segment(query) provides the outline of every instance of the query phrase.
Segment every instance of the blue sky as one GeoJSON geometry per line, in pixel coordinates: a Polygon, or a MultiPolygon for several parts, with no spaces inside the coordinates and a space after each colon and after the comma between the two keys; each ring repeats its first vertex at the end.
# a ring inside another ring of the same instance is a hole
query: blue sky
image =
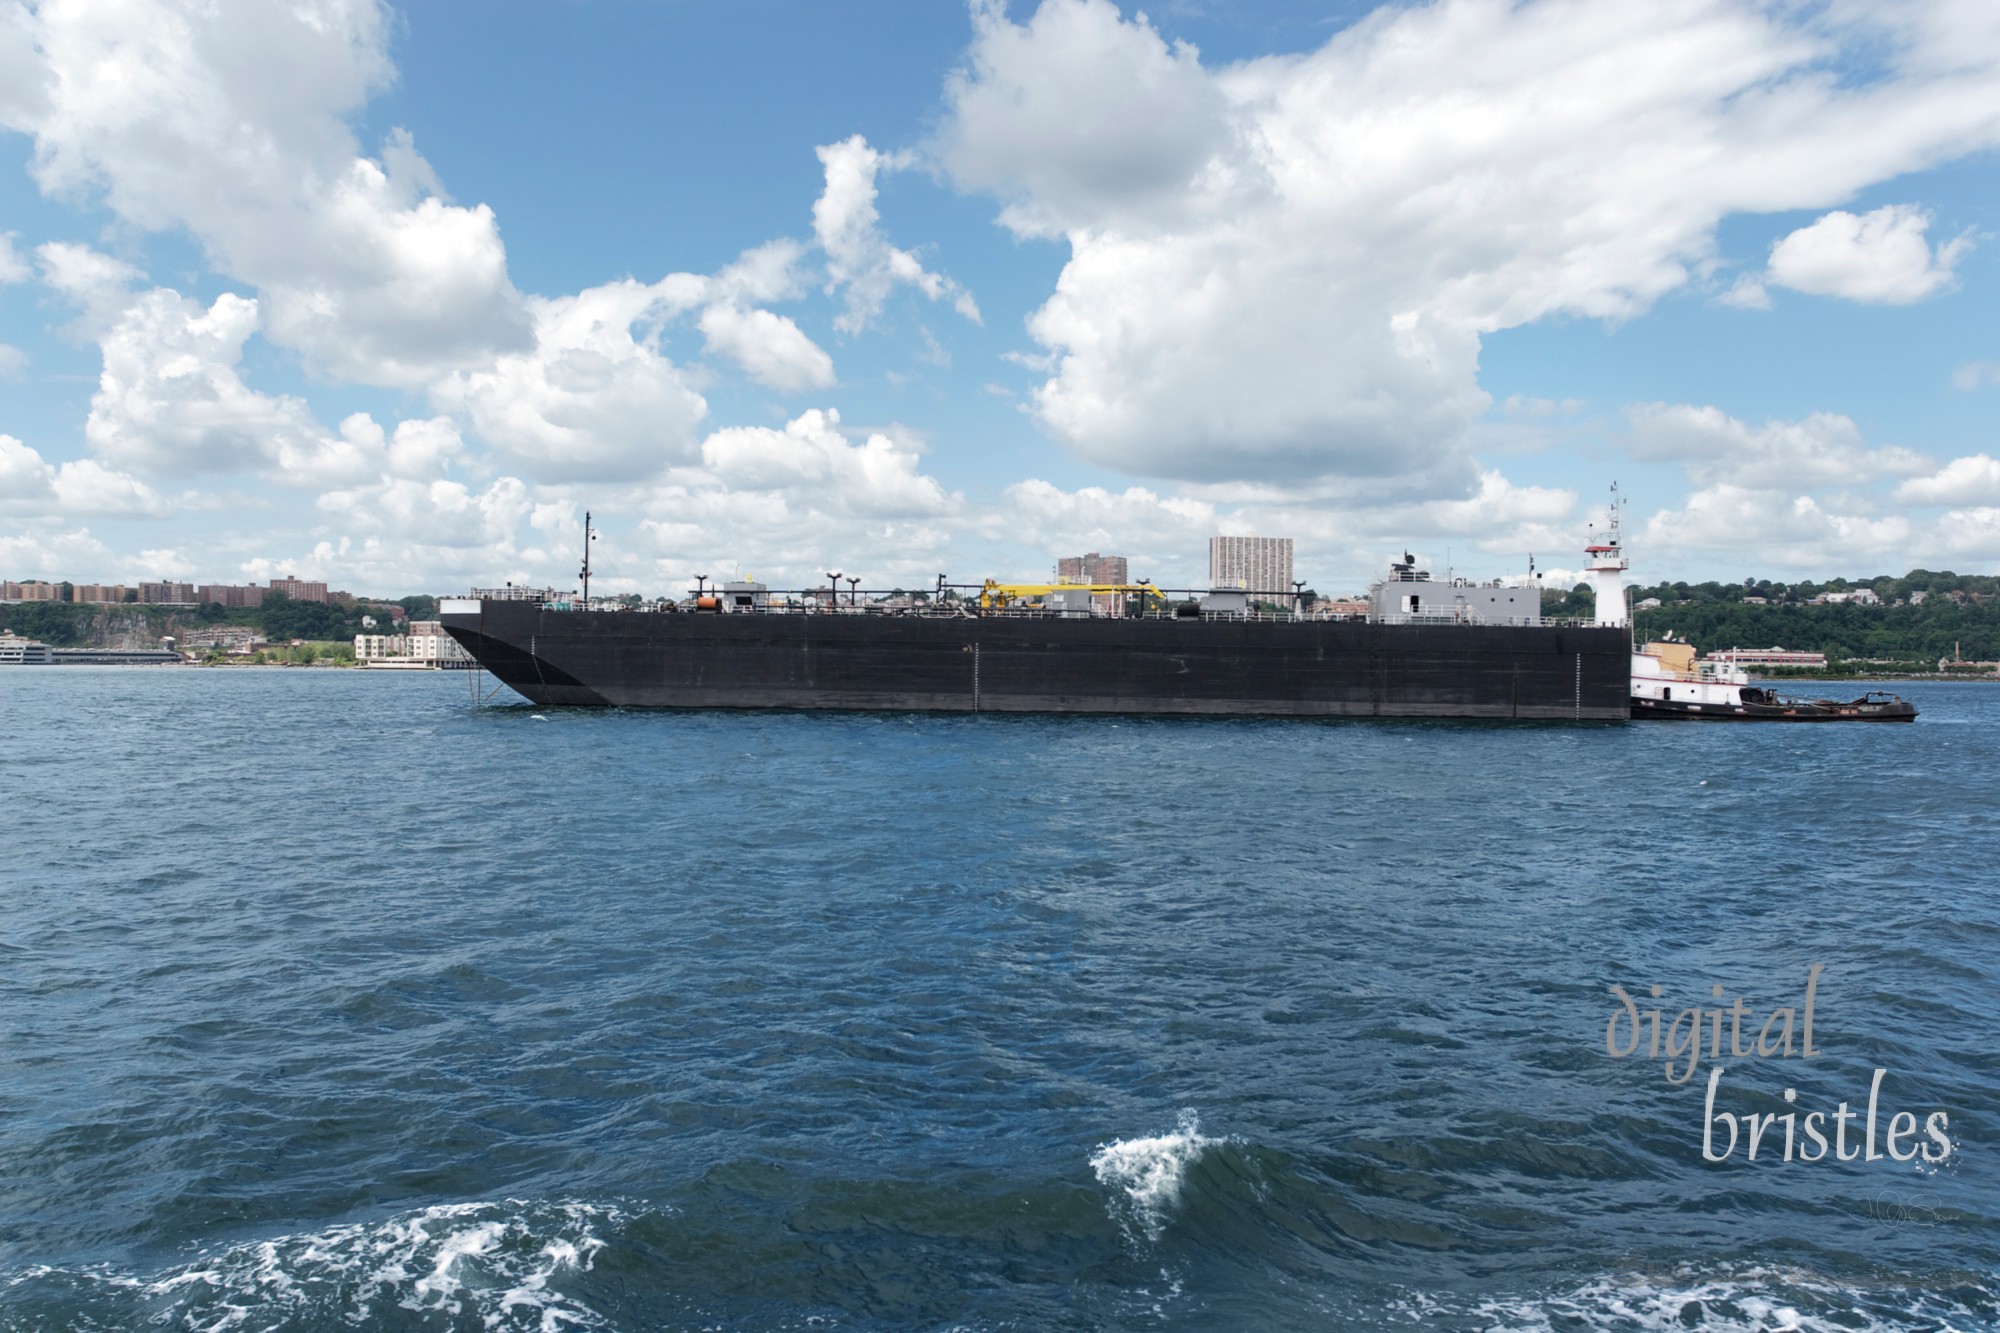
{"type": "Polygon", "coordinates": [[[1569,566],[1616,479],[1640,579],[1989,570],[2000,560],[2000,290],[2000,16],[1966,2],[1788,7],[1469,1],[1403,6],[1021,4],[509,3],[400,9],[359,0],[210,5],[63,0],[0,13],[0,578],[236,580],[298,572],[371,594],[572,580],[583,510],[598,516],[607,586],[665,592],[701,570],[803,582],[837,566],[879,585],[1044,573],[1058,555],[1110,550],[1165,583],[1198,583],[1213,532],[1293,536],[1300,570],[1325,591],[1358,589],[1403,547],[1477,576],[1569,566]]]}

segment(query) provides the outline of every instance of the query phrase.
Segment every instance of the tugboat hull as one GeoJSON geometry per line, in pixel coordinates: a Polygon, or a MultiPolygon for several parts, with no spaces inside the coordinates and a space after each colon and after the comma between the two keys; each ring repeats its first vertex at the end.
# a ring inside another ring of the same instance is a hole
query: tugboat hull
{"type": "MultiPolygon", "coordinates": [[[[1762,701],[1746,697],[1739,702],[1706,704],[1638,697],[1632,698],[1632,718],[1651,720],[1814,722],[1912,722],[1918,714],[1914,707],[1896,696],[1873,693],[1851,701],[1819,700],[1789,700],[1767,695],[1762,701]]],[[[1744,696],[1766,693],[1760,690],[1744,689],[1744,696]]]]}

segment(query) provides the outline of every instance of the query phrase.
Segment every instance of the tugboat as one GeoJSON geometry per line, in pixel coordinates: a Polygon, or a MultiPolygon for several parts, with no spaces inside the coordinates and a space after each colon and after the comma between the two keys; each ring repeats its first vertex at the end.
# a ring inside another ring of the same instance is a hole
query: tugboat
{"type": "Polygon", "coordinates": [[[1877,691],[1849,701],[1790,699],[1751,683],[1747,673],[1733,664],[1696,662],[1694,645],[1671,639],[1649,642],[1633,653],[1631,715],[1636,719],[1811,722],[1822,721],[1912,722],[1918,714],[1913,706],[1894,695],[1877,691]]]}
{"type": "MultiPolygon", "coordinates": [[[[1630,715],[1633,719],[1810,722],[1843,721],[1910,722],[1918,715],[1914,707],[1891,693],[1871,692],[1851,701],[1792,699],[1753,684],[1744,669],[1731,663],[1697,662],[1694,645],[1668,637],[1632,649],[1630,715]]],[[[1629,626],[1623,576],[1630,565],[1620,542],[1621,505],[1614,485],[1608,536],[1586,548],[1585,580],[1594,588],[1598,625],[1629,626]]]]}

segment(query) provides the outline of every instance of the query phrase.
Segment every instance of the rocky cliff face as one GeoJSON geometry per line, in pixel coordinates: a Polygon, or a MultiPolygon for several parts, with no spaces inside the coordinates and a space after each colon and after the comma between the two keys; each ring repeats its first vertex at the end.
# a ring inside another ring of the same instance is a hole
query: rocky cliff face
{"type": "Polygon", "coordinates": [[[161,647],[161,636],[174,634],[177,644],[182,637],[180,613],[126,606],[104,608],[93,616],[83,644],[89,647],[129,651],[156,649],[161,647]]]}

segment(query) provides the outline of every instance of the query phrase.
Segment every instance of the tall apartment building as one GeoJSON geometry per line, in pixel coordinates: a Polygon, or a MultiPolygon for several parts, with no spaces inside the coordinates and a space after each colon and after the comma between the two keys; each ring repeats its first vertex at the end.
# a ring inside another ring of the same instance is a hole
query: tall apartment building
{"type": "Polygon", "coordinates": [[[185,583],[165,582],[141,582],[138,586],[140,602],[145,604],[192,605],[196,603],[196,593],[194,585],[185,583]]]}
{"type": "Polygon", "coordinates": [[[1209,576],[1211,589],[1242,589],[1254,594],[1283,594],[1289,598],[1293,592],[1293,539],[1217,535],[1209,540],[1209,576]]]}
{"type": "Polygon", "coordinates": [[[225,607],[252,608],[261,606],[265,590],[254,585],[201,585],[198,590],[198,600],[204,604],[215,603],[225,607]]]}
{"type": "Polygon", "coordinates": [[[289,575],[269,580],[269,591],[284,593],[293,600],[312,601],[324,604],[328,603],[328,585],[323,582],[300,581],[289,575]]]}
{"type": "Polygon", "coordinates": [[[118,604],[124,602],[127,590],[123,585],[86,584],[88,585],[72,585],[72,601],[76,603],[91,604],[118,604]]]}
{"type": "Polygon", "coordinates": [[[1093,552],[1083,556],[1059,558],[1056,567],[1056,578],[1058,582],[1090,584],[1125,584],[1129,582],[1127,558],[1122,556],[1106,556],[1093,552]]]}
{"type": "Polygon", "coordinates": [[[60,588],[56,585],[41,581],[0,583],[0,601],[14,602],[53,601],[60,599],[60,588]]]}

